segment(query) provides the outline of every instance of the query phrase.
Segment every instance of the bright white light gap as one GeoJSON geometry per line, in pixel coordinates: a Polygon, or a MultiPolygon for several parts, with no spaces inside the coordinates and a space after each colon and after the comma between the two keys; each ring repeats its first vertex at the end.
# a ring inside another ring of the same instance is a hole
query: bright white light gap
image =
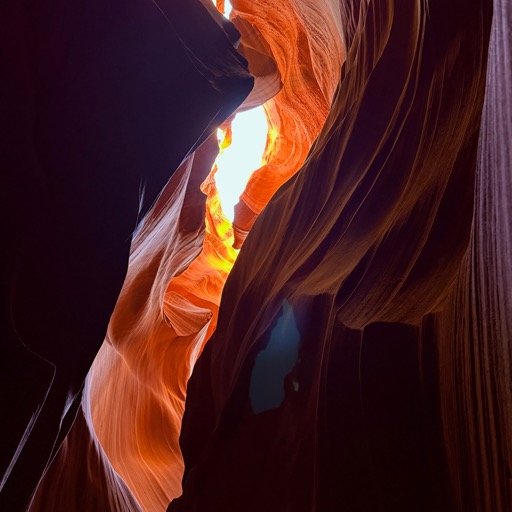
{"type": "MultiPolygon", "coordinates": [[[[250,175],[262,165],[262,160],[266,145],[268,126],[266,115],[263,106],[237,114],[232,123],[232,143],[216,160],[218,170],[215,176],[215,181],[221,202],[224,215],[232,222],[234,217],[234,207],[238,202],[240,196],[244,190],[250,175]]],[[[232,8],[230,1],[225,0],[225,11],[224,16],[229,19],[232,8]]],[[[212,0],[215,6],[216,1],[212,0]]]]}

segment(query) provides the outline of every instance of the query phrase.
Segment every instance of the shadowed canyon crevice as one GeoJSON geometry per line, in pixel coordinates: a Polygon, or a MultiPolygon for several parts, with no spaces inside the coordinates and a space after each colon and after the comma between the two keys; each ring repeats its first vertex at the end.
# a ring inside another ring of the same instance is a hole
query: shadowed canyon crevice
{"type": "Polygon", "coordinates": [[[335,512],[397,511],[509,512],[512,508],[512,171],[512,7],[507,0],[336,0],[234,1],[227,21],[224,1],[174,0],[37,4],[29,0],[0,6],[5,132],[1,142],[5,185],[2,189],[2,294],[0,500],[1,511],[335,512]],[[222,207],[219,176],[222,153],[238,143],[234,115],[262,105],[269,128],[260,166],[251,174],[230,221],[222,207]]]}

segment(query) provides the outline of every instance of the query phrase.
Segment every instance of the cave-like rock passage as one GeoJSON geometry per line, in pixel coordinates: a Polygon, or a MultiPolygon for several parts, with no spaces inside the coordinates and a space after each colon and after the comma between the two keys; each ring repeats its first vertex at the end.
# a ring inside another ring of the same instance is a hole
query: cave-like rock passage
{"type": "Polygon", "coordinates": [[[8,186],[1,202],[8,250],[2,263],[5,341],[1,346],[3,433],[0,510],[26,510],[34,488],[30,511],[313,512],[347,511],[504,512],[511,510],[512,407],[510,342],[512,338],[511,196],[512,84],[512,7],[507,0],[343,0],[234,1],[229,23],[206,1],[109,1],[86,6],[57,2],[51,6],[9,5],[0,7],[1,35],[9,76],[5,120],[11,132],[4,138],[8,186]],[[251,175],[230,222],[224,214],[215,179],[220,163],[216,129],[222,124],[221,153],[230,142],[233,114],[262,105],[270,127],[261,166],[251,175]]]}

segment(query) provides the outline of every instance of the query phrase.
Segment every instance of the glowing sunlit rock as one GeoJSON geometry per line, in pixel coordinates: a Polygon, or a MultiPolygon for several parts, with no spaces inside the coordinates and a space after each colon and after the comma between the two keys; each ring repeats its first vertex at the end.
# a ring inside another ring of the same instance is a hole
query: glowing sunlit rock
{"type": "MultiPolygon", "coordinates": [[[[499,466],[510,449],[510,435],[486,450],[482,448],[510,412],[486,390],[510,381],[510,369],[492,367],[478,338],[484,330],[495,361],[507,361],[508,348],[493,341],[509,339],[510,318],[503,309],[510,278],[504,279],[505,251],[495,244],[497,219],[507,219],[510,204],[503,198],[495,202],[492,189],[506,190],[510,168],[493,137],[507,120],[483,130],[481,168],[491,167],[496,176],[482,174],[476,213],[472,219],[472,183],[483,94],[486,39],[491,14],[483,2],[468,3],[469,22],[463,2],[368,2],[317,0],[266,2],[238,0],[231,15],[250,23],[271,47],[284,88],[265,105],[269,124],[262,109],[239,114],[221,138],[222,154],[200,188],[207,195],[204,240],[198,222],[184,222],[204,207],[197,180],[189,173],[200,152],[186,162],[140,230],[133,245],[128,276],[109,326],[109,333],[89,376],[84,405],[87,421],[68,438],[67,451],[78,436],[96,436],[91,447],[102,445],[100,469],[123,478],[145,511],[161,511],[180,494],[184,467],[179,440],[186,393],[190,393],[182,439],[188,466],[184,497],[170,505],[172,511],[335,510],[444,510],[444,465],[432,465],[440,440],[422,437],[438,430],[436,410],[420,410],[425,398],[437,397],[437,386],[419,388],[418,373],[437,378],[422,357],[441,347],[443,410],[453,481],[460,485],[460,509],[472,510],[472,490],[481,511],[494,500],[506,504],[508,479],[499,466]],[[235,203],[235,224],[247,229],[276,190],[306,162],[300,173],[268,206],[242,252],[218,313],[223,286],[238,254],[233,247],[236,231],[231,222],[235,203]],[[496,319],[494,329],[482,329],[488,314],[477,295],[486,288],[485,280],[502,280],[501,299],[490,295],[483,302],[496,319]],[[187,391],[188,379],[200,354],[220,321],[219,328],[200,363],[187,391]],[[488,146],[495,150],[496,163],[486,164],[488,146]],[[453,411],[464,410],[454,431],[453,411]],[[481,454],[493,462],[488,475],[481,454]],[[456,380],[462,364],[467,381],[456,380]],[[484,483],[473,490],[467,480],[484,483]],[[475,230],[467,253],[473,219],[475,230]]],[[[69,475],[76,461],[61,454],[57,475],[69,475]]],[[[497,86],[487,108],[504,109],[503,92],[497,86]]],[[[490,77],[511,63],[496,59],[490,77]]],[[[128,498],[118,509],[137,510],[128,498]]],[[[87,493],[94,494],[94,477],[89,476],[87,493]]],[[[499,233],[511,231],[504,220],[499,233]]],[[[60,480],[45,483],[58,490],[60,480]]]]}
{"type": "MultiPolygon", "coordinates": [[[[259,173],[271,178],[271,183],[264,186],[258,200],[263,204],[273,195],[279,186],[297,171],[325,120],[334,88],[323,89],[311,81],[321,57],[299,62],[306,55],[311,55],[316,40],[335,39],[334,47],[341,47],[340,36],[330,30],[318,32],[292,15],[295,7],[290,3],[275,3],[272,7],[260,5],[261,20],[238,10],[237,15],[253,23],[251,47],[263,49],[270,43],[276,52],[278,75],[272,74],[273,55],[263,55],[271,71],[269,83],[262,80],[263,87],[271,86],[261,98],[274,93],[282,78],[284,87],[274,102],[261,108],[237,114],[221,146],[223,153],[200,188],[207,195],[204,238],[202,244],[195,221],[189,226],[180,216],[187,207],[187,217],[196,209],[201,209],[201,196],[189,190],[189,184],[197,181],[189,174],[197,156],[187,163],[164,192],[165,201],[156,204],[134,241],[127,279],[111,320],[106,341],[93,366],[85,400],[90,401],[90,428],[96,435],[114,469],[128,485],[143,508],[152,511],[165,510],[168,502],[180,495],[183,462],[179,444],[179,436],[188,380],[195,362],[216,327],[218,309],[224,284],[238,254],[234,246],[234,228],[225,213],[232,218],[233,205],[237,203],[247,178],[259,173]],[[300,31],[309,36],[282,44],[300,24],[300,31]],[[263,21],[271,19],[278,23],[270,33],[263,21]],[[269,42],[259,45],[257,38],[264,36],[269,42]]],[[[338,74],[342,64],[342,52],[330,54],[329,76],[338,74]]]]}

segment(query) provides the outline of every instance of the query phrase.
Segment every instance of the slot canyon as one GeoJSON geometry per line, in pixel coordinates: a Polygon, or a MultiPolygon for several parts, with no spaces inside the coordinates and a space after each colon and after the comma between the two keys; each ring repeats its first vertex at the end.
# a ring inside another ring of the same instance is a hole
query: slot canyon
{"type": "Polygon", "coordinates": [[[4,128],[0,139],[1,185],[0,512],[512,512],[512,3],[508,0],[221,0],[52,0],[13,0],[0,3],[1,116],[4,128]]]}

